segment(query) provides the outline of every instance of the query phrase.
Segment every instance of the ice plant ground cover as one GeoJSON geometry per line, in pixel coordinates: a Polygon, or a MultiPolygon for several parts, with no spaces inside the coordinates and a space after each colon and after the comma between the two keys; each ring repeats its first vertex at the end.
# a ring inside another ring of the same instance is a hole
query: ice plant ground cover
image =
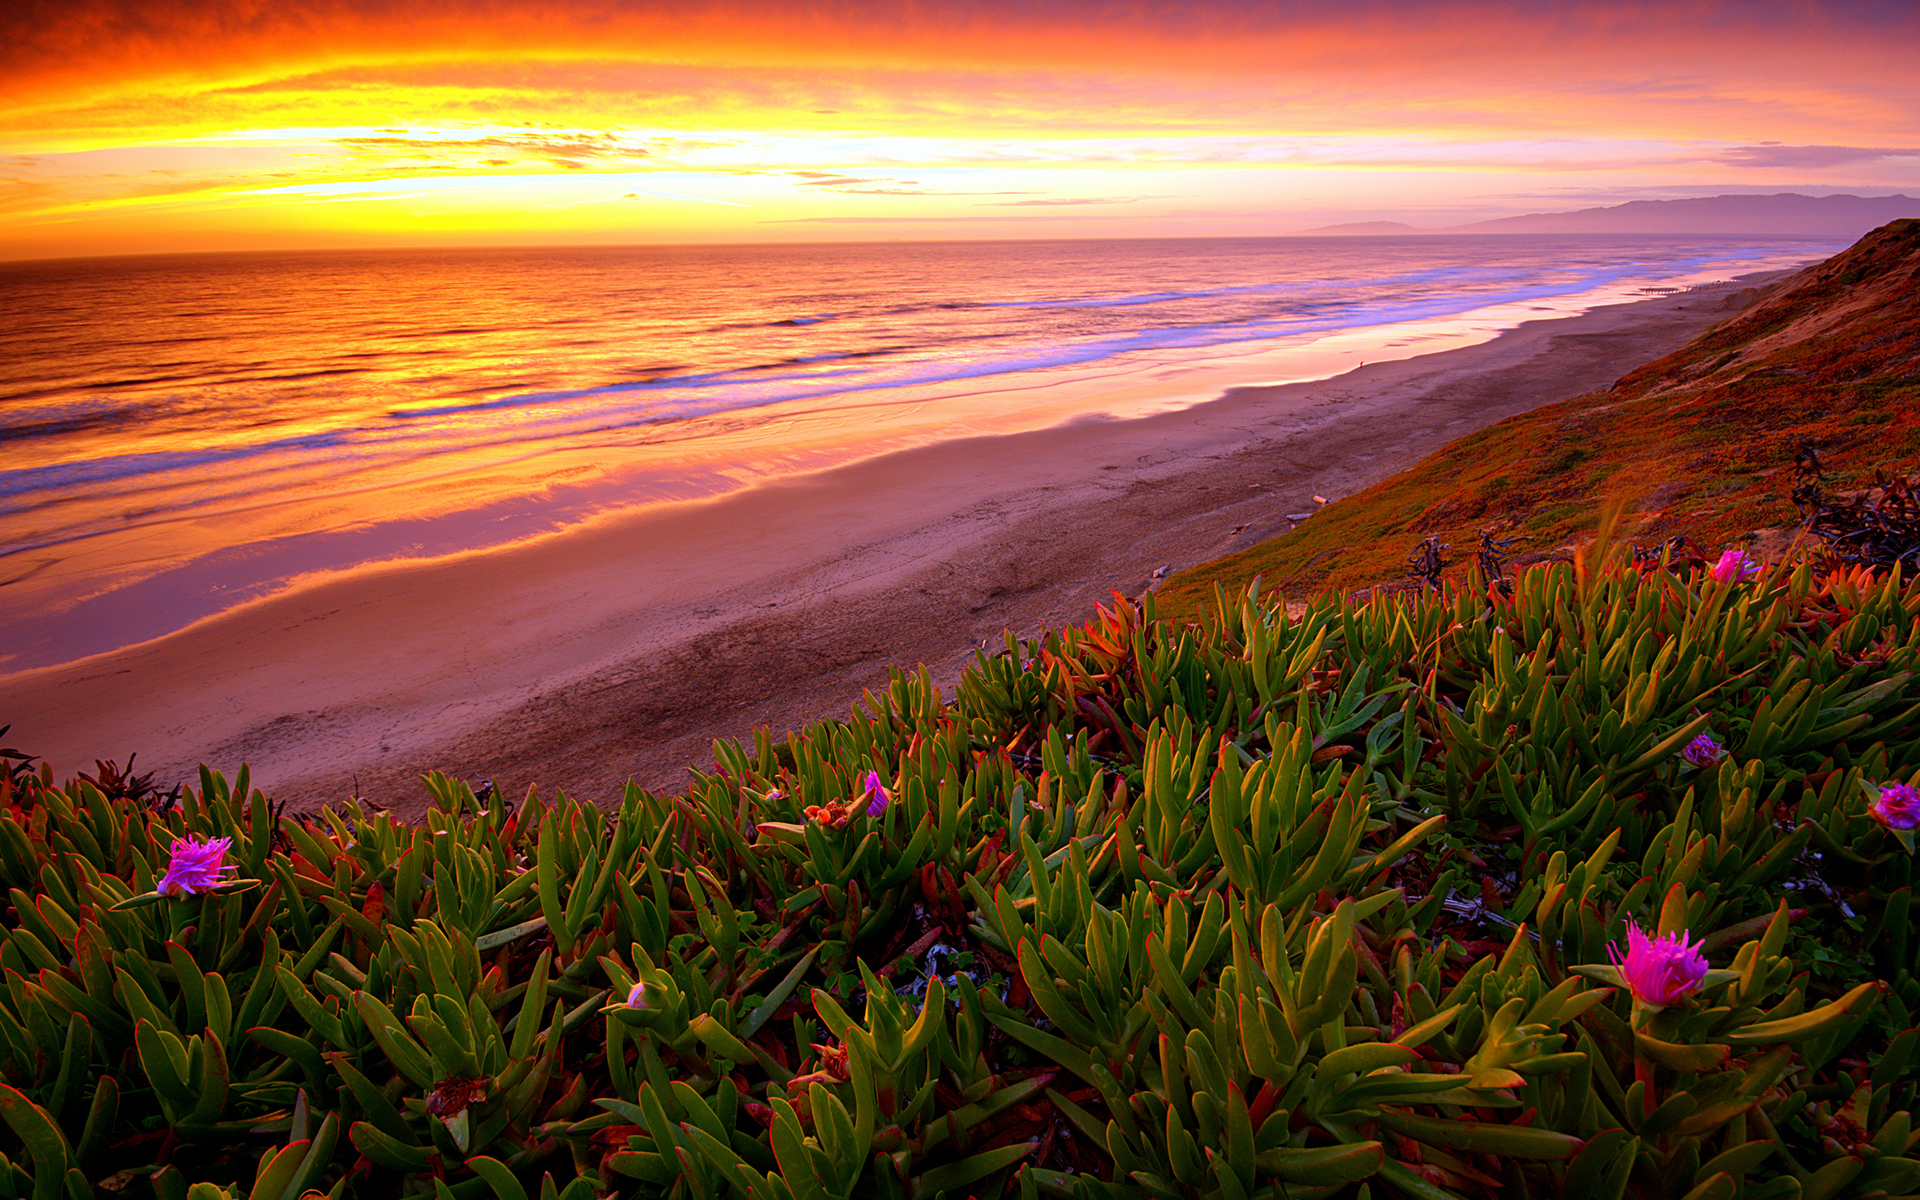
{"type": "Polygon", "coordinates": [[[1324,596],[1294,616],[1253,594],[1222,597],[1199,625],[1171,625],[1129,605],[979,660],[950,697],[905,674],[842,721],[716,749],[715,767],[682,796],[631,791],[610,811],[559,796],[508,803],[436,774],[419,825],[354,801],[306,818],[279,813],[244,771],[159,802],[144,788],[56,782],[12,754],[0,786],[0,870],[10,896],[0,960],[0,1196],[443,1197],[926,1198],[1548,1197],[1821,1200],[1919,1195],[1920,1005],[1911,854],[1883,813],[1920,774],[1920,586],[1894,576],[1776,564],[1734,583],[1595,554],[1515,572],[1510,596],[1480,579],[1355,605],[1324,596]],[[224,840],[230,885],[156,898],[173,846],[224,840]],[[1679,983],[1636,1005],[1664,946],[1679,983]],[[1684,755],[1705,734],[1724,753],[1684,755]]]}

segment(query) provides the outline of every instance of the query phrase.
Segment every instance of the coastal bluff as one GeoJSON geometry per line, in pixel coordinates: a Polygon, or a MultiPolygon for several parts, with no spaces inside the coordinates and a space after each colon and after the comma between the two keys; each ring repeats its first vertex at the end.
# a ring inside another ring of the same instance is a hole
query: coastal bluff
{"type": "Polygon", "coordinates": [[[1177,575],[1162,589],[1163,612],[1193,612],[1218,582],[1231,590],[1260,575],[1268,588],[1299,595],[1325,588],[1351,590],[1404,578],[1409,554],[1422,539],[1437,538],[1463,560],[1472,556],[1482,531],[1516,542],[1515,562],[1539,561],[1565,551],[1591,531],[1608,502],[1624,505],[1620,536],[1649,547],[1682,536],[1703,547],[1736,544],[1778,553],[1796,537],[1793,461],[1803,449],[1813,450],[1827,474],[1827,491],[1864,490],[1880,472],[1901,476],[1920,469],[1920,219],[1901,219],[1881,226],[1842,253],[1767,286],[1725,293],[1746,307],[1678,349],[1631,370],[1609,385],[1514,416],[1453,442],[1402,471],[1329,506],[1295,529],[1234,555],[1177,575]]]}
{"type": "MultiPolygon", "coordinates": [[[[1317,512],[1300,531],[1331,527],[1347,501],[1320,508],[1313,497],[1349,498],[1496,421],[1600,390],[1727,319],[1719,305],[1752,279],[1520,324],[1472,344],[1424,354],[1418,344],[1328,379],[1235,388],[1214,399],[1130,419],[1090,417],[1027,432],[949,440],[708,500],[622,516],[492,552],[389,565],[265,597],[151,642],[7,678],[1,722],[12,720],[11,743],[69,772],[132,754],[162,782],[194,779],[202,762],[228,771],[244,761],[277,799],[305,808],[352,795],[417,812],[422,774],[437,769],[517,796],[533,786],[613,798],[629,779],[654,790],[677,789],[722,740],[841,716],[896,669],[924,663],[936,685],[951,688],[978,653],[1017,635],[1082,623],[1114,591],[1137,596],[1176,568],[1228,558],[1286,533],[1298,513],[1317,512]]],[[[1384,525],[1418,516],[1418,510],[1357,532],[1393,573],[1420,536],[1384,525]]]]}

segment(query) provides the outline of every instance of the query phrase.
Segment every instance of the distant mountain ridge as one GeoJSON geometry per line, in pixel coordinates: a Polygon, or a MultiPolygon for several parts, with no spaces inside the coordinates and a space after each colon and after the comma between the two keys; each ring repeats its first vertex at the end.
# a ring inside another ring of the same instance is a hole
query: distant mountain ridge
{"type": "Polygon", "coordinates": [[[1671,200],[1644,200],[1561,213],[1540,213],[1437,228],[1422,228],[1391,221],[1354,222],[1303,230],[1302,234],[1326,236],[1388,236],[1398,234],[1577,233],[1790,235],[1856,237],[1896,219],[1920,216],[1920,199],[1901,194],[1873,197],[1839,194],[1816,197],[1793,192],[1768,195],[1728,195],[1671,200]]]}
{"type": "Polygon", "coordinates": [[[1302,234],[1336,236],[1372,236],[1432,233],[1436,230],[1424,229],[1402,222],[1382,220],[1330,225],[1302,231],[1302,234]]]}

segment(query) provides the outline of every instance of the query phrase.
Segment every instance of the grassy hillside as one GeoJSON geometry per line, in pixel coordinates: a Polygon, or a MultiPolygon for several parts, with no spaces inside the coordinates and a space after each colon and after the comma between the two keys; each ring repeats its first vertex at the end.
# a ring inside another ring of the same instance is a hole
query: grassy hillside
{"type": "Polygon", "coordinates": [[[435,775],[422,824],[353,800],[312,820],[281,814],[246,775],[162,796],[119,777],[65,784],[0,751],[0,1198],[599,1200],[1540,1200],[1877,1200],[1920,1195],[1920,940],[1912,936],[1914,824],[1920,823],[1920,581],[1779,565],[1742,582],[1630,568],[1617,553],[1524,570],[1494,606],[1462,588],[1350,603],[1326,593],[1293,615],[1250,599],[1182,629],[1127,606],[977,661],[952,697],[904,674],[847,720],[716,748],[716,768],[675,797],[630,788],[616,811],[531,793],[519,804],[435,775]]]}
{"type": "Polygon", "coordinates": [[[1828,472],[1828,492],[1865,487],[1878,469],[1905,474],[1920,464],[1920,223],[1902,219],[1875,231],[1847,251],[1796,275],[1759,302],[1674,353],[1629,373],[1613,386],[1515,417],[1454,442],[1407,471],[1329,506],[1289,534],[1177,575],[1161,590],[1160,612],[1190,618],[1222,582],[1232,594],[1257,575],[1272,589],[1296,596],[1325,588],[1348,590],[1403,578],[1409,555],[1423,539],[1436,535],[1457,561],[1470,557],[1484,529],[1500,539],[1517,538],[1515,562],[1546,560],[1589,531],[1608,502],[1624,504],[1623,538],[1648,546],[1681,535],[1709,548],[1764,538],[1763,550],[1785,541],[1796,527],[1791,466],[1801,447],[1813,447],[1828,472]]]}
{"type": "MultiPolygon", "coordinates": [[[[1601,537],[1576,560],[1515,569],[1508,594],[1452,586],[1351,600],[1329,589],[1290,609],[1245,593],[1189,625],[1158,619],[1153,598],[977,657],[951,694],[903,673],[844,720],[730,744],[677,796],[628,787],[616,810],[532,791],[519,801],[434,773],[421,823],[360,801],[289,816],[241,772],[162,793],[126,766],[61,784],[26,752],[0,752],[0,1200],[312,1200],[962,1200],[1920,1200],[1920,939],[1913,935],[1920,786],[1920,576],[1776,558],[1747,578],[1635,560],[1601,537]]],[[[1351,560],[1279,540],[1333,580],[1392,573],[1425,528],[1459,541],[1487,521],[1589,506],[1537,528],[1569,537],[1603,495],[1626,495],[1638,537],[1730,538],[1785,506],[1779,463],[1809,438],[1840,476],[1913,454],[1915,221],[1889,228],[1616,389],[1505,425],[1333,510],[1300,534],[1349,531],[1351,560]],[[1384,535],[1365,521],[1412,505],[1384,535]]]]}

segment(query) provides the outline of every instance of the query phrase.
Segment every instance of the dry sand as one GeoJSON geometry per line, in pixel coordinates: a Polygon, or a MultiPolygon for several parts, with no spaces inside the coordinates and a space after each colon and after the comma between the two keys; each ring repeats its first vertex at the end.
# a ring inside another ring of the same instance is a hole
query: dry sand
{"type": "Polygon", "coordinates": [[[155,641],[74,663],[0,679],[0,724],[14,723],[7,742],[49,760],[62,777],[132,751],[161,781],[191,777],[201,761],[230,773],[244,760],[270,795],[302,808],[353,793],[414,812],[423,801],[417,776],[433,767],[519,795],[531,784],[609,803],[629,778],[656,791],[680,788],[689,766],[711,766],[711,740],[844,715],[865,688],[884,686],[890,667],[925,663],[949,687],[982,642],[1086,619],[1111,590],[1139,594],[1158,568],[1205,562],[1288,529],[1287,515],[1368,486],[1453,439],[1504,417],[1598,387],[1682,344],[1723,315],[1715,291],[1604,308],[1575,318],[1530,323],[1482,345],[1363,367],[1328,381],[1239,389],[1200,407],[1127,421],[1090,419],[1034,433],[943,443],[720,499],[609,519],[526,545],[434,562],[382,566],[260,600],[155,641]]]}

